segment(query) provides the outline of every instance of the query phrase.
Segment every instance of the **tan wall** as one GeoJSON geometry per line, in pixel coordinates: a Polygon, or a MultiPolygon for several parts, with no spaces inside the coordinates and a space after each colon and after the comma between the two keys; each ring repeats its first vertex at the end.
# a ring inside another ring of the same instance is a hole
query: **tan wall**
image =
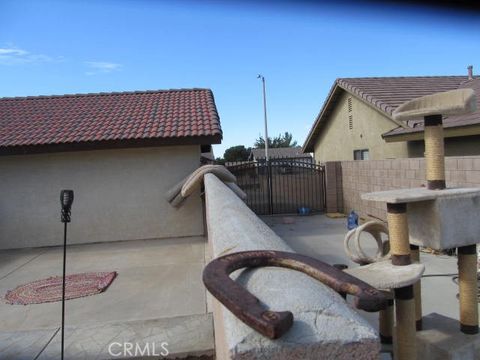
{"type": "MultiPolygon", "coordinates": [[[[365,201],[360,199],[361,193],[401,188],[418,187],[426,184],[425,177],[425,159],[414,158],[410,159],[402,159],[371,161],[341,161],[344,212],[348,212],[353,209],[363,217],[371,216],[386,220],[386,205],[382,203],[365,201]]],[[[480,187],[480,155],[470,157],[446,157],[446,176],[447,186],[480,187]]]]}
{"type": "Polygon", "coordinates": [[[57,245],[62,243],[63,229],[60,219],[59,193],[61,189],[74,189],[75,195],[72,211],[72,221],[69,227],[69,243],[82,243],[200,235],[204,234],[202,204],[199,193],[192,195],[180,209],[175,209],[166,202],[164,195],[167,190],[199,166],[200,146],[176,146],[170,147],[92,151],[30,155],[0,156],[0,248],[12,248],[57,245]]]}
{"type": "Polygon", "coordinates": [[[317,162],[353,160],[353,150],[369,149],[370,159],[375,159],[400,158],[408,156],[407,144],[405,142],[395,143],[387,143],[382,139],[381,135],[386,132],[398,127],[395,123],[379,112],[366,104],[345,92],[344,92],[326,124],[321,134],[314,147],[314,157],[317,162]],[[347,100],[350,95],[352,98],[352,113],[348,112],[347,100]],[[353,115],[353,129],[349,129],[349,114],[353,115]]]}
{"type": "MultiPolygon", "coordinates": [[[[480,155],[480,135],[474,135],[472,136],[468,136],[449,138],[445,138],[445,152],[446,156],[471,156],[480,155]]],[[[424,141],[408,141],[408,151],[409,157],[424,157],[424,141]]]]}

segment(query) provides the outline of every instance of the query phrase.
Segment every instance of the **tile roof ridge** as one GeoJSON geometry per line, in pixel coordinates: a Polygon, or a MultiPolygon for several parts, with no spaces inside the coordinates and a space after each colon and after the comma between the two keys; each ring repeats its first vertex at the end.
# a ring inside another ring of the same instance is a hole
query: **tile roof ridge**
{"type": "Polygon", "coordinates": [[[357,87],[344,81],[341,77],[337,82],[339,86],[348,91],[353,93],[353,94],[358,96],[362,99],[371,104],[382,110],[385,114],[391,115],[394,109],[383,101],[363,91],[357,87]]]}
{"type": "MultiPolygon", "coordinates": [[[[377,98],[347,80],[372,79],[383,79],[381,80],[390,79],[423,79],[430,78],[434,79],[445,78],[459,78],[457,79],[466,78],[468,81],[468,77],[464,75],[449,75],[447,76],[411,76],[389,77],[376,77],[354,78],[337,78],[336,83],[342,88],[356,95],[367,102],[381,110],[390,117],[393,112],[394,107],[382,100],[377,98]]],[[[466,82],[462,81],[457,85],[460,86],[466,82]]]]}
{"type": "Polygon", "coordinates": [[[344,81],[353,80],[374,79],[402,79],[423,78],[467,78],[467,75],[411,75],[407,76],[377,76],[355,77],[342,77],[335,79],[338,80],[346,80],[344,81]]]}
{"type": "Polygon", "coordinates": [[[66,98],[78,97],[99,96],[108,96],[129,95],[133,95],[154,94],[158,93],[179,92],[184,92],[207,91],[211,93],[213,91],[209,88],[172,88],[170,89],[144,90],[126,91],[101,92],[85,93],[75,93],[56,95],[55,94],[49,95],[20,96],[6,97],[0,97],[0,101],[6,101],[43,99],[66,98]]]}

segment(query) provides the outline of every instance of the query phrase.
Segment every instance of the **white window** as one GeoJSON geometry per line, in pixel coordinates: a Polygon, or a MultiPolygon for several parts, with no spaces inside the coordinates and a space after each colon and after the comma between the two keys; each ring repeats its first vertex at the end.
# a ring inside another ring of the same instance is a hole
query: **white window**
{"type": "Polygon", "coordinates": [[[360,150],[354,150],[353,156],[354,154],[354,160],[369,160],[369,150],[367,149],[364,149],[360,150]]]}

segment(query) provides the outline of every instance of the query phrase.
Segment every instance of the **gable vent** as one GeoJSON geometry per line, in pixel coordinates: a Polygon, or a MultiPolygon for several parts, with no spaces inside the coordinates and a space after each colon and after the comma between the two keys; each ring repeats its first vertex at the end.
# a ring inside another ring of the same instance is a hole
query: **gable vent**
{"type": "Polygon", "coordinates": [[[352,112],[353,108],[352,103],[352,98],[350,97],[349,96],[347,100],[348,116],[348,121],[349,129],[352,130],[353,128],[353,116],[352,112]]]}

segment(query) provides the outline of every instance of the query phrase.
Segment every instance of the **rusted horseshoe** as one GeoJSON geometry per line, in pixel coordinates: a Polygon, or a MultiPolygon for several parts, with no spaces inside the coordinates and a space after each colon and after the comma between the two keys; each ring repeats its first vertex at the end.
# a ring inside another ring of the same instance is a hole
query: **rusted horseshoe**
{"type": "Polygon", "coordinates": [[[264,250],[266,251],[248,251],[235,253],[216,258],[205,267],[203,273],[203,282],[210,293],[237,317],[242,321],[265,336],[274,339],[281,337],[293,324],[293,314],[289,311],[278,312],[264,309],[260,304],[259,299],[229,277],[229,274],[239,269],[253,267],[264,267],[268,266],[288,268],[302,272],[316,279],[340,293],[345,293],[355,296],[355,306],[360,309],[371,312],[379,311],[386,308],[387,299],[381,292],[362,281],[321,261],[305,256],[294,253],[264,250]]]}

